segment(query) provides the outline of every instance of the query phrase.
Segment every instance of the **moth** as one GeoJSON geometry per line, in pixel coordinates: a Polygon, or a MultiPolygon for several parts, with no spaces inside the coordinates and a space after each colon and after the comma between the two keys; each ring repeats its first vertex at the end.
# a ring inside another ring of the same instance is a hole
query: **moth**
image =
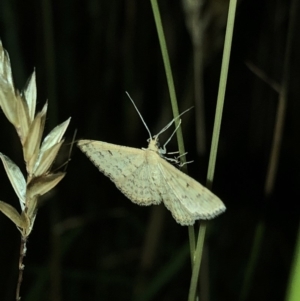
{"type": "Polygon", "coordinates": [[[193,225],[196,220],[201,219],[205,220],[214,218],[226,210],[226,208],[222,201],[208,189],[167,161],[179,163],[176,159],[166,157],[166,146],[180,125],[180,121],[178,126],[164,145],[160,149],[159,144],[159,135],[165,131],[174,123],[175,118],[156,135],[152,136],[150,131],[133,101],[128,94],[132,102],[147,130],[149,134],[148,147],[140,149],[112,144],[104,142],[92,140],[79,140],[77,144],[80,149],[92,162],[101,172],[112,180],[120,191],[134,203],[141,205],[157,205],[163,202],[167,209],[171,211],[173,218],[181,225],[193,225]]]}

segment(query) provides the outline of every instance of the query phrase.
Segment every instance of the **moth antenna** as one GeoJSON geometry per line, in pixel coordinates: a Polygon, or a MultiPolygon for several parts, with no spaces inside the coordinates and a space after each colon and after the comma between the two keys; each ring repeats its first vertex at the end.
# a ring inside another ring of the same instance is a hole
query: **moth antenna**
{"type": "MultiPolygon", "coordinates": [[[[193,108],[194,107],[192,107],[188,108],[188,109],[184,111],[176,117],[163,128],[159,133],[154,136],[157,137],[169,128],[175,121],[177,119],[187,112],[193,108]]],[[[177,126],[175,131],[176,133],[176,129],[177,130],[179,126],[177,126]]],[[[174,134],[174,133],[170,136],[172,137],[174,134]]]]}
{"type": "Polygon", "coordinates": [[[170,141],[174,135],[177,131],[180,126],[182,121],[180,120],[182,119],[180,119],[178,124],[175,129],[171,135],[165,143],[162,148],[164,151],[165,154],[166,152],[166,146],[170,141]]]}
{"type": "Polygon", "coordinates": [[[152,139],[152,135],[143,118],[137,107],[127,91],[125,91],[125,92],[131,101],[133,105],[141,119],[143,123],[149,134],[150,140],[152,139]]]}

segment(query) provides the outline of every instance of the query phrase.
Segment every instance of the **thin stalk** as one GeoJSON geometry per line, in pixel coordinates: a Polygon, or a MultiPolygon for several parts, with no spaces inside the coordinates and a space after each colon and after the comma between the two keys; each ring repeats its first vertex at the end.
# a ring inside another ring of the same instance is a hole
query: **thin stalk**
{"type": "MultiPolygon", "coordinates": [[[[178,104],[177,101],[174,83],[172,73],[170,62],[168,54],[166,42],[163,29],[162,24],[161,18],[157,2],[157,0],[151,0],[151,3],[155,21],[157,31],[161,50],[162,54],[163,61],[166,74],[169,91],[172,109],[175,120],[175,127],[177,127],[179,123],[179,118],[176,118],[179,114],[178,104]]],[[[176,133],[178,142],[179,151],[181,155],[185,153],[182,131],[181,127],[179,127],[176,133]]],[[[186,162],[186,158],[184,154],[181,158],[181,162],[186,162]]]]}
{"type": "MultiPolygon", "coordinates": [[[[163,61],[166,74],[169,91],[173,115],[175,119],[175,127],[177,127],[180,121],[178,117],[179,113],[178,105],[176,95],[173,77],[169,58],[162,23],[157,0],[151,0],[151,3],[155,21],[157,31],[161,50],[162,54],[163,61]]],[[[186,162],[184,143],[181,126],[180,126],[176,132],[181,164],[186,162]]],[[[192,264],[193,266],[193,255],[195,248],[195,234],[193,226],[189,226],[189,230],[188,231],[189,235],[191,258],[192,264]]],[[[186,166],[184,164],[185,171],[187,171],[186,166]]]]}
{"type": "Polygon", "coordinates": [[[206,228],[206,221],[203,221],[198,233],[198,236],[196,248],[194,254],[194,264],[193,266],[191,279],[189,293],[188,301],[194,301],[196,298],[196,291],[198,286],[198,282],[200,267],[203,252],[203,248],[205,236],[206,228]]]}
{"type": "MultiPolygon", "coordinates": [[[[232,41],[237,0],[230,0],[229,7],[227,23],[224,46],[221,70],[218,94],[216,110],[214,124],[212,140],[209,161],[207,177],[207,187],[211,189],[213,181],[216,161],[218,145],[219,140],[222,116],[223,109],[225,96],[228,73],[232,41]]],[[[192,275],[188,300],[193,301],[196,299],[196,290],[199,276],[201,259],[202,259],[203,248],[207,223],[208,222],[201,222],[199,230],[198,240],[197,242],[195,254],[195,262],[193,270],[192,275]]]]}
{"type": "Polygon", "coordinates": [[[207,177],[207,187],[211,188],[213,181],[216,161],[218,145],[221,125],[222,117],[226,88],[228,73],[232,40],[237,0],[230,0],[226,31],[225,38],[223,54],[221,70],[217,102],[214,124],[211,146],[209,161],[207,177]]]}
{"type": "Polygon", "coordinates": [[[22,285],[24,267],[26,267],[23,264],[23,260],[26,254],[26,246],[27,238],[22,236],[21,239],[20,247],[19,264],[19,273],[17,285],[16,292],[16,301],[18,301],[21,299],[20,295],[21,283],[22,285]]]}

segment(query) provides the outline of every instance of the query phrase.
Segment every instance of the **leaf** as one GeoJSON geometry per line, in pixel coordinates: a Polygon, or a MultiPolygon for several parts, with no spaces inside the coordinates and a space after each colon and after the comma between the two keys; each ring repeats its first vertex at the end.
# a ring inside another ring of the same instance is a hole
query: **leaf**
{"type": "Polygon", "coordinates": [[[41,154],[54,145],[61,141],[62,137],[64,134],[69,124],[71,118],[68,118],[67,120],[54,128],[44,139],[40,150],[41,154]]]}
{"type": "Polygon", "coordinates": [[[32,230],[35,218],[35,215],[33,219],[29,219],[29,218],[26,212],[24,211],[22,211],[21,216],[22,219],[24,224],[24,227],[18,229],[21,233],[23,238],[26,237],[28,237],[32,230]]]}
{"type": "Polygon", "coordinates": [[[25,100],[19,95],[18,94],[16,104],[17,120],[18,124],[14,126],[16,127],[16,129],[21,141],[21,142],[23,146],[27,137],[30,125],[29,115],[28,106],[25,100]]]}
{"type": "Polygon", "coordinates": [[[9,85],[8,80],[0,76],[0,105],[7,119],[16,127],[18,124],[18,120],[16,112],[17,103],[17,99],[13,89],[14,88],[9,85]]]}
{"type": "Polygon", "coordinates": [[[24,144],[24,157],[28,174],[31,175],[33,172],[33,168],[36,162],[37,158],[39,154],[39,150],[45,123],[47,108],[47,102],[43,107],[42,111],[38,113],[31,125],[28,134],[27,138],[24,144]]]}
{"type": "Polygon", "coordinates": [[[6,156],[4,154],[0,153],[0,157],[3,163],[5,170],[10,181],[19,199],[20,205],[23,212],[25,206],[26,188],[26,182],[24,177],[18,166],[6,156]]]}
{"type": "Polygon", "coordinates": [[[35,112],[36,106],[37,91],[36,86],[36,78],[35,71],[34,71],[28,81],[23,93],[26,100],[28,106],[29,116],[30,121],[32,122],[34,119],[35,112]]]}
{"type": "Polygon", "coordinates": [[[0,105],[6,117],[13,125],[17,126],[17,120],[16,107],[17,103],[16,98],[13,82],[12,76],[11,67],[9,56],[5,49],[4,49],[0,40],[0,105]]]}
{"type": "Polygon", "coordinates": [[[42,196],[53,188],[62,180],[66,173],[60,172],[61,173],[43,175],[38,177],[33,178],[31,182],[28,184],[27,191],[27,199],[30,199],[36,196],[42,196]]]}
{"type": "Polygon", "coordinates": [[[15,208],[8,204],[2,201],[0,201],[0,211],[5,215],[18,227],[23,229],[25,225],[24,222],[24,221],[21,217],[21,216],[15,208]]]}
{"type": "Polygon", "coordinates": [[[35,217],[37,212],[37,208],[38,196],[33,196],[35,197],[27,198],[26,201],[26,206],[27,208],[26,213],[28,217],[31,222],[33,221],[35,217]]]}
{"type": "Polygon", "coordinates": [[[65,140],[63,140],[58,143],[54,145],[48,149],[43,152],[43,154],[41,151],[35,165],[33,172],[35,176],[39,176],[47,172],[50,168],[57,155],[58,152],[64,141],[65,140]]]}
{"type": "Polygon", "coordinates": [[[13,83],[11,67],[9,56],[7,52],[3,47],[1,40],[0,41],[0,77],[2,77],[6,80],[8,85],[13,88],[14,87],[13,83]]]}

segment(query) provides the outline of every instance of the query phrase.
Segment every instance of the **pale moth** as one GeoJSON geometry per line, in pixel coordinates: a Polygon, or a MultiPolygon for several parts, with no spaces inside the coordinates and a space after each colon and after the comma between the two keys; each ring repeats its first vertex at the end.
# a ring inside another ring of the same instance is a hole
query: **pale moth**
{"type": "Polygon", "coordinates": [[[175,118],[156,135],[152,136],[150,131],[133,101],[127,93],[146,128],[150,136],[148,147],[140,149],[117,145],[99,141],[89,140],[79,140],[77,144],[78,146],[101,172],[112,180],[120,191],[128,197],[133,202],[139,205],[159,205],[162,201],[170,211],[177,222],[182,225],[193,225],[196,219],[211,219],[224,212],[226,208],[221,200],[209,190],[165,160],[180,163],[175,159],[166,158],[166,145],[170,140],[176,131],[176,129],[161,149],[158,143],[159,135],[166,130],[174,123],[175,118]]]}

